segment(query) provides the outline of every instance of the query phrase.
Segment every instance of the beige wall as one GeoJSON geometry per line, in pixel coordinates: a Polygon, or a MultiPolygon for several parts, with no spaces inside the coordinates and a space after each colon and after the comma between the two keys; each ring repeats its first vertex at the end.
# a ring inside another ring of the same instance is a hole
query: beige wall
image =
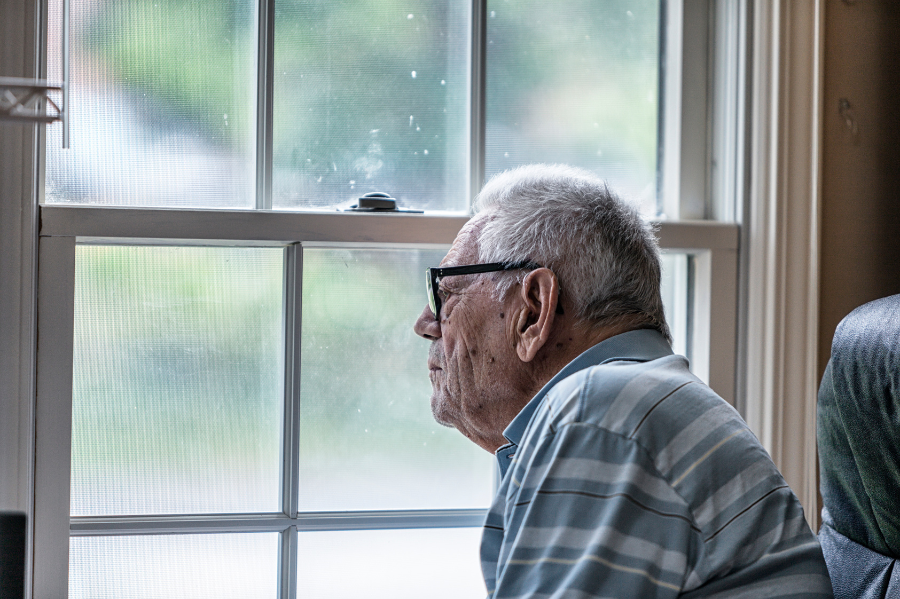
{"type": "Polygon", "coordinates": [[[823,372],[830,353],[830,346],[836,324],[856,306],[883,296],[900,293],[900,1],[891,0],[827,0],[825,13],[824,60],[824,132],[821,225],[821,274],[819,328],[819,372],[823,372]],[[839,113],[840,98],[848,99],[859,132],[854,136],[839,113]]]}

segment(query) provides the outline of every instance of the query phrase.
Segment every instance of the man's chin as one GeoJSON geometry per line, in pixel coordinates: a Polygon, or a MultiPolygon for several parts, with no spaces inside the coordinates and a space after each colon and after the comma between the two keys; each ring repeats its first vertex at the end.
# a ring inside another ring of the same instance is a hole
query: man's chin
{"type": "Polygon", "coordinates": [[[441,425],[450,428],[456,428],[453,420],[447,412],[446,407],[441,399],[433,395],[431,399],[431,408],[433,417],[436,422],[441,425]]]}

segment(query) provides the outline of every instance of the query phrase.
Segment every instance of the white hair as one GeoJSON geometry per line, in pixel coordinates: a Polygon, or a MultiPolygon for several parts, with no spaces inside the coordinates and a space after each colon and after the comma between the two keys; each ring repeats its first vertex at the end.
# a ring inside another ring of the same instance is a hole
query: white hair
{"type": "MultiPolygon", "coordinates": [[[[503,172],[492,178],[475,198],[474,209],[487,217],[479,235],[479,262],[517,262],[528,260],[553,270],[560,282],[561,293],[574,307],[576,317],[588,325],[607,326],[627,323],[656,329],[671,341],[660,293],[661,267],[658,245],[653,229],[639,214],[637,210],[616,196],[603,181],[590,172],[563,165],[534,164],[503,172]]],[[[520,273],[519,277],[496,276],[498,293],[504,295],[528,273],[520,273]]]]}

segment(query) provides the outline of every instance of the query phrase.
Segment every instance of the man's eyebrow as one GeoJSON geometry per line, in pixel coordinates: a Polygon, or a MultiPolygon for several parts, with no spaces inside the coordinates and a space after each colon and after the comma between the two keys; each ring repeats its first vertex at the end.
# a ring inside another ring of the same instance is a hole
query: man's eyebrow
{"type": "Polygon", "coordinates": [[[456,276],[440,277],[438,280],[438,284],[439,288],[444,289],[450,289],[457,288],[461,287],[461,280],[467,275],[454,275],[456,276]]]}

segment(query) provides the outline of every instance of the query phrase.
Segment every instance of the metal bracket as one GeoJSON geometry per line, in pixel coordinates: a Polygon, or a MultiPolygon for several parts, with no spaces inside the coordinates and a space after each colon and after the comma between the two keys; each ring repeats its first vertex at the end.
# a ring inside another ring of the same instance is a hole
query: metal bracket
{"type": "Polygon", "coordinates": [[[45,81],[24,78],[0,77],[0,121],[8,121],[28,123],[50,123],[64,119],[64,110],[49,97],[49,92],[54,91],[62,92],[62,86],[49,84],[45,81]],[[44,109],[50,109],[49,113],[44,109]]]}

